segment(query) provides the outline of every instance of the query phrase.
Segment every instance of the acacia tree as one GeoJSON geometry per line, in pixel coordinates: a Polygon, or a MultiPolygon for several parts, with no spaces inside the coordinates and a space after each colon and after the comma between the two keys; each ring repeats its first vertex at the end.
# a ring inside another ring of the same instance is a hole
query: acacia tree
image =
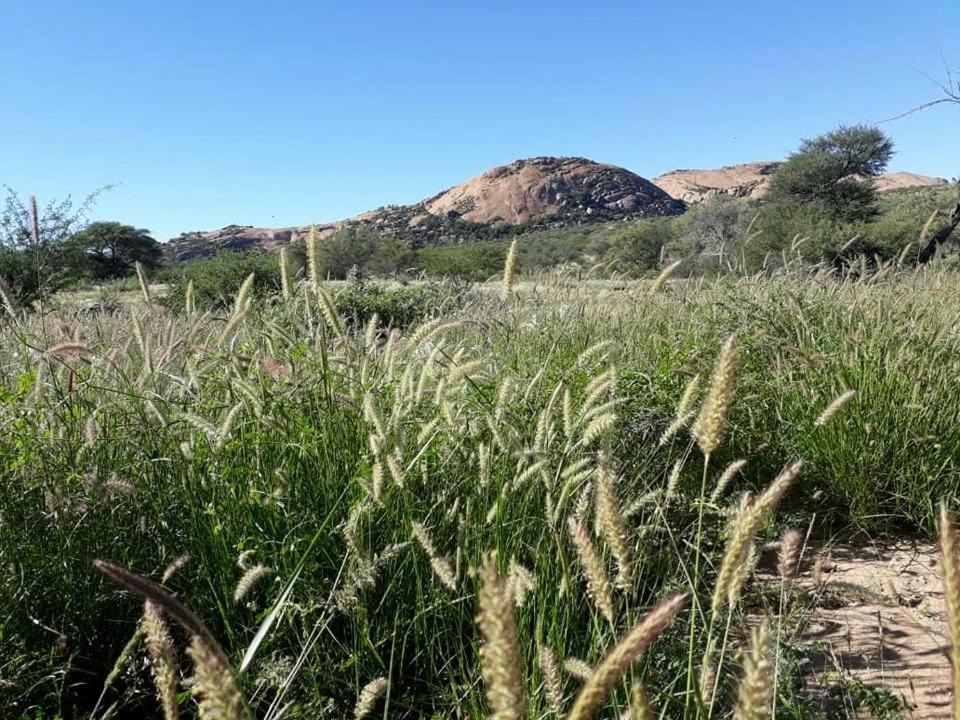
{"type": "Polygon", "coordinates": [[[893,154],[893,141],[878,129],[865,125],[843,126],[815,138],[803,140],[799,148],[775,172],[771,181],[768,197],[770,201],[791,204],[819,204],[834,221],[854,221],[869,220],[877,214],[877,191],[872,179],[883,172],[893,154]]]}
{"type": "Polygon", "coordinates": [[[107,280],[123,276],[131,273],[136,261],[148,269],[156,268],[161,263],[162,251],[159,244],[146,229],[140,229],[117,222],[93,222],[70,238],[69,247],[77,258],[82,258],[87,266],[85,270],[93,280],[107,280]]]}

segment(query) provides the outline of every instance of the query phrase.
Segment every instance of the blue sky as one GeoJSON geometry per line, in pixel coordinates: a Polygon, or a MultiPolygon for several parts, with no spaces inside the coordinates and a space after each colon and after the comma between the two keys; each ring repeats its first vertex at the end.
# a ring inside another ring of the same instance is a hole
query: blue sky
{"type": "MultiPolygon", "coordinates": [[[[706,167],[783,157],[805,137],[844,123],[877,122],[936,95],[937,89],[922,73],[945,80],[945,63],[960,69],[960,0],[805,0],[801,2],[645,2],[341,2],[152,2],[0,0],[0,183],[42,200],[72,194],[75,198],[109,182],[120,185],[101,198],[93,216],[147,227],[162,241],[186,230],[211,229],[231,223],[274,226],[335,220],[385,204],[413,202],[498,164],[534,155],[579,155],[624,166],[648,178],[674,168],[706,167]]],[[[960,108],[945,106],[886,125],[899,150],[890,168],[948,177],[960,174],[960,108]]]]}

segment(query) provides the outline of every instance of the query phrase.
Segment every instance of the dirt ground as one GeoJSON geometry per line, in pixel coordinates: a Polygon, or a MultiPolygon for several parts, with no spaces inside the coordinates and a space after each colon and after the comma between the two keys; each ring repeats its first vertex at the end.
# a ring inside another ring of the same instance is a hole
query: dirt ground
{"type": "MultiPolygon", "coordinates": [[[[848,543],[814,550],[799,580],[810,591],[817,604],[799,642],[814,649],[807,689],[825,706],[830,702],[830,688],[854,679],[873,686],[884,686],[911,706],[905,718],[950,718],[950,672],[947,647],[945,608],[937,546],[932,542],[907,540],[894,543],[848,543]],[[818,571],[814,557],[821,557],[818,571]]],[[[869,716],[861,709],[857,715],[869,716]]]]}

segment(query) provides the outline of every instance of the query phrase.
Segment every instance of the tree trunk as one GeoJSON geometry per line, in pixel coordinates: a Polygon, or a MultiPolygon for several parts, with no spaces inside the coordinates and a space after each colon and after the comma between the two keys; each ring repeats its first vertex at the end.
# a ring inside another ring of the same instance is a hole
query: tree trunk
{"type": "Polygon", "coordinates": [[[945,224],[940,227],[936,232],[932,234],[924,247],[920,250],[917,260],[918,264],[923,265],[930,261],[934,256],[939,245],[946,241],[960,224],[960,179],[957,183],[958,196],[957,200],[945,224]]]}

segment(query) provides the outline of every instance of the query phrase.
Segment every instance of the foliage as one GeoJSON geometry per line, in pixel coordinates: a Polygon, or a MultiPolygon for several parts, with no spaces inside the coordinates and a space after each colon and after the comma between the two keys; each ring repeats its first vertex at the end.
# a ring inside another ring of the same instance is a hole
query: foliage
{"type": "Polygon", "coordinates": [[[276,255],[254,252],[224,251],[211,258],[195,260],[178,267],[172,279],[172,287],[162,301],[170,308],[183,308],[188,285],[192,282],[194,302],[197,308],[211,308],[225,305],[230,302],[242,283],[252,272],[255,276],[254,293],[260,296],[276,292],[280,285],[280,273],[276,255]]]}
{"type": "Polygon", "coordinates": [[[338,311],[351,325],[364,326],[376,314],[382,326],[392,328],[405,328],[452,309],[457,301],[450,285],[433,282],[420,283],[397,287],[391,287],[378,283],[362,281],[348,283],[334,293],[334,302],[338,311]]]}
{"type": "Polygon", "coordinates": [[[829,219],[841,221],[869,220],[877,214],[877,193],[871,179],[883,172],[893,153],[893,143],[883,132],[872,126],[858,125],[841,127],[813,139],[804,140],[799,148],[777,169],[772,178],[768,197],[771,202],[790,204],[817,203],[829,219]]]}
{"type": "Polygon", "coordinates": [[[133,273],[134,265],[138,262],[145,268],[151,270],[156,269],[161,263],[162,251],[157,241],[152,238],[148,230],[137,228],[117,222],[94,222],[70,237],[67,243],[70,254],[81,260],[91,279],[97,281],[111,280],[133,273]]]}
{"type": "Polygon", "coordinates": [[[724,195],[717,195],[693,206],[682,216],[675,221],[677,238],[668,245],[669,254],[689,260],[686,266],[695,268],[702,272],[727,272],[740,268],[744,259],[744,250],[748,242],[748,229],[757,212],[754,206],[745,201],[724,195]]]}
{"type": "MultiPolygon", "coordinates": [[[[942,271],[900,272],[855,282],[793,265],[759,280],[673,280],[653,295],[648,284],[542,276],[535,287],[520,281],[506,304],[495,288],[481,288],[456,302],[434,285],[392,289],[356,283],[332,294],[349,321],[339,335],[302,284],[287,300],[254,294],[251,310],[237,315],[230,305],[191,318],[153,303],[110,315],[29,316],[0,328],[0,403],[8,420],[0,441],[0,632],[1,701],[10,712],[83,717],[101,700],[97,716],[154,713],[150,673],[138,656],[124,659],[111,686],[103,685],[138,624],[143,602],[118,592],[91,568],[94,557],[110,558],[156,580],[170,562],[186,552],[189,563],[164,585],[209,624],[235,667],[252,651],[252,662],[238,675],[259,716],[274,718],[282,706],[304,717],[345,717],[368,680],[390,678],[389,717],[487,716],[479,674],[472,569],[492,550],[502,574],[521,565],[533,584],[514,616],[531,718],[548,712],[539,646],[596,664],[649,607],[680,588],[698,595],[700,612],[683,612],[635,666],[669,716],[705,717],[686,688],[700,686],[698,661],[712,652],[724,668],[714,718],[730,715],[746,608],[773,615],[762,578],[748,578],[743,606],[722,617],[708,610],[731,512],[741,491],[763,489],[782,466],[802,456],[808,464],[784,502],[790,516],[878,527],[930,528],[933,498],[960,496],[960,439],[956,434],[960,340],[949,330],[959,309],[954,274],[942,271]],[[741,341],[727,436],[707,463],[684,428],[661,444],[692,373],[708,379],[722,341],[733,331],[741,341]],[[628,558],[633,581],[610,590],[613,625],[595,607],[567,530],[568,518],[579,518],[604,571],[628,558]],[[374,310],[398,326],[439,308],[437,321],[394,334],[364,331],[359,321],[374,310]],[[726,492],[707,501],[724,466],[739,457],[748,463],[726,492]],[[253,562],[274,570],[237,602],[234,588],[253,562]],[[858,393],[826,426],[814,423],[823,408],[847,388],[858,393]]],[[[794,670],[785,673],[781,707],[803,708],[793,696],[799,683],[794,670]]],[[[204,273],[258,271],[228,255],[204,273]]],[[[627,705],[627,689],[617,686],[606,701],[611,714],[627,705]]],[[[560,699],[568,704],[577,686],[564,675],[560,699]]],[[[777,532],[763,527],[757,548],[777,532]]],[[[197,708],[184,697],[183,714],[197,708]]]]}
{"type": "Polygon", "coordinates": [[[35,200],[25,201],[8,186],[0,214],[0,280],[11,289],[19,302],[28,305],[62,288],[77,277],[76,258],[69,243],[70,238],[85,225],[87,215],[99,194],[109,188],[104,188],[91,194],[77,207],[69,196],[62,200],[51,200],[44,206],[36,206],[36,228],[31,207],[35,200]]]}
{"type": "Polygon", "coordinates": [[[607,258],[615,262],[622,272],[635,276],[649,272],[657,267],[668,244],[676,238],[674,224],[670,219],[655,218],[630,224],[615,232],[609,238],[609,250],[607,258]]]}

